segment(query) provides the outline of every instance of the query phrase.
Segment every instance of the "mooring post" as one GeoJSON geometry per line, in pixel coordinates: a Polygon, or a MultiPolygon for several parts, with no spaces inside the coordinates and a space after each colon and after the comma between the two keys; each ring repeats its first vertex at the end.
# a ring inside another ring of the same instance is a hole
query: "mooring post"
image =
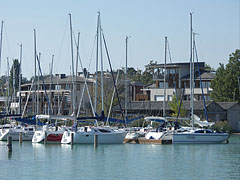
{"type": "Polygon", "coordinates": [[[98,135],[96,134],[94,134],[94,147],[97,147],[98,145],[98,135]]]}
{"type": "Polygon", "coordinates": [[[12,138],[13,137],[9,136],[8,135],[7,140],[8,152],[12,152],[12,138]]]}
{"type": "Polygon", "coordinates": [[[72,131],[71,136],[71,145],[75,144],[74,143],[74,133],[72,131]]]}
{"type": "Polygon", "coordinates": [[[21,131],[19,134],[19,143],[22,143],[23,139],[22,138],[23,133],[21,131]]]}
{"type": "Polygon", "coordinates": [[[47,131],[45,131],[45,135],[44,142],[45,146],[47,143],[47,131]]]}

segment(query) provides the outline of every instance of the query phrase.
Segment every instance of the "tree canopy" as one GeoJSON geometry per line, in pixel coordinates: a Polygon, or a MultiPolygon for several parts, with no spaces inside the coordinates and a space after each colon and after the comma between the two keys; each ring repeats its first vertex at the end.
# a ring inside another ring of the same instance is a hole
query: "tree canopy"
{"type": "Polygon", "coordinates": [[[211,94],[211,98],[215,101],[230,102],[240,102],[240,53],[240,49],[237,49],[235,52],[230,55],[228,63],[226,66],[225,65],[220,63],[220,67],[216,70],[216,77],[211,83],[211,87],[213,90],[211,94]]]}

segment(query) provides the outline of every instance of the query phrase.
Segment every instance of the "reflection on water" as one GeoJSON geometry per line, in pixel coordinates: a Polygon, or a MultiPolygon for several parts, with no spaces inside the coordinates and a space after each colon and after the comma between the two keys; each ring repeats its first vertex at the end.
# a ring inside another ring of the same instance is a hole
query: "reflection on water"
{"type": "Polygon", "coordinates": [[[7,176],[10,179],[37,179],[56,179],[185,179],[235,179],[239,179],[240,173],[240,136],[232,136],[229,144],[211,144],[189,145],[154,145],[132,144],[104,145],[100,145],[96,148],[92,145],[86,145],[50,144],[41,144],[28,142],[24,142],[20,146],[18,142],[13,142],[13,151],[10,155],[7,149],[6,142],[0,142],[1,179],[6,179],[7,176]]]}

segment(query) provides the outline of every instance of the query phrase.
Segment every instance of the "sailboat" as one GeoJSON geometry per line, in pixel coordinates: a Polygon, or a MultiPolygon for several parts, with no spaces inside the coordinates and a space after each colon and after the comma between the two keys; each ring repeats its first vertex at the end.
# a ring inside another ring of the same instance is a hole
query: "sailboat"
{"type": "Polygon", "coordinates": [[[190,13],[190,29],[191,27],[190,36],[190,63],[190,82],[191,98],[190,96],[191,102],[191,119],[192,127],[189,131],[183,132],[173,132],[172,136],[172,140],[173,144],[184,143],[218,143],[227,142],[229,137],[229,133],[218,133],[213,131],[209,129],[203,129],[195,128],[194,125],[194,120],[200,121],[198,120],[200,119],[196,117],[193,112],[194,112],[193,101],[193,92],[194,86],[193,88],[194,76],[194,62],[195,42],[195,36],[193,32],[192,23],[192,13],[190,13]]]}
{"type": "Polygon", "coordinates": [[[103,121],[106,119],[104,115],[104,111],[103,106],[104,108],[103,99],[103,70],[102,49],[102,32],[100,18],[100,13],[98,13],[97,34],[97,45],[96,66],[96,79],[95,94],[95,98],[94,117],[86,117],[78,118],[78,120],[84,119],[88,119],[95,120],[97,126],[93,126],[77,127],[77,123],[75,120],[75,125],[72,131],[65,131],[62,138],[61,143],[66,144],[72,143],[81,144],[93,144],[94,142],[94,135],[98,135],[98,143],[103,144],[109,144],[122,143],[127,133],[123,130],[114,129],[109,127],[102,127],[98,126],[97,121],[99,120],[103,121]],[[102,109],[101,116],[98,116],[96,112],[97,108],[97,86],[98,80],[97,76],[98,72],[98,50],[99,42],[100,40],[101,60],[101,89],[102,105],[102,109]]]}
{"type": "Polygon", "coordinates": [[[167,50],[167,37],[165,37],[165,55],[164,72],[164,93],[163,110],[163,117],[156,116],[146,117],[145,118],[146,121],[156,122],[160,123],[160,126],[156,129],[152,130],[147,133],[146,132],[145,138],[148,139],[159,139],[165,134],[167,130],[165,125],[166,125],[168,121],[167,122],[166,115],[166,68],[167,50]]]}

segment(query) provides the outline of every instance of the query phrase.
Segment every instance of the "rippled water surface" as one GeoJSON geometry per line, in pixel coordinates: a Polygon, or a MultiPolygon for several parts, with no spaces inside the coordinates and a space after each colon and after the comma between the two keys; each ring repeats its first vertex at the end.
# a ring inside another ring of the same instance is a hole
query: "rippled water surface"
{"type": "Polygon", "coordinates": [[[23,142],[21,145],[17,142],[13,142],[13,151],[10,155],[7,150],[6,142],[0,142],[0,179],[49,179],[53,180],[62,179],[107,179],[112,180],[116,179],[141,180],[150,180],[154,179],[165,180],[222,180],[240,180],[240,135],[232,135],[229,144],[214,144],[192,145],[155,145],[133,144],[107,145],[100,145],[96,148],[91,145],[73,145],[73,148],[69,145],[32,144],[31,142],[23,142]]]}

